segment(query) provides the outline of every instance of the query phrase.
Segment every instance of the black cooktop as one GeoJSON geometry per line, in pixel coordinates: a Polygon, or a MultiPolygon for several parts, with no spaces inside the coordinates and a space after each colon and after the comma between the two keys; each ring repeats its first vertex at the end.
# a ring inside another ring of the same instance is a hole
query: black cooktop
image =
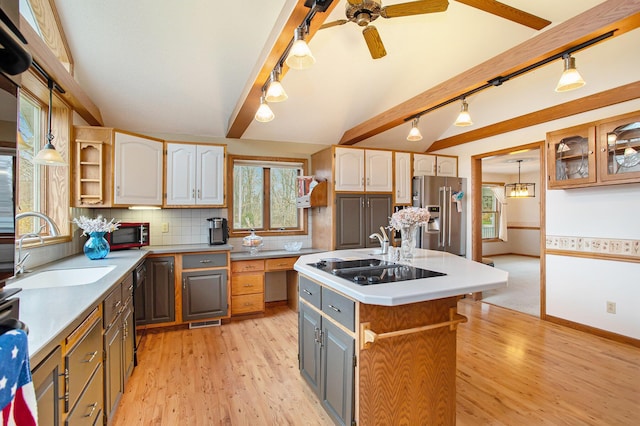
{"type": "Polygon", "coordinates": [[[435,277],[447,275],[444,273],[428,270],[408,265],[404,265],[377,259],[337,260],[332,260],[326,259],[308,265],[348,280],[360,285],[368,285],[397,282],[402,281],[435,277]]]}

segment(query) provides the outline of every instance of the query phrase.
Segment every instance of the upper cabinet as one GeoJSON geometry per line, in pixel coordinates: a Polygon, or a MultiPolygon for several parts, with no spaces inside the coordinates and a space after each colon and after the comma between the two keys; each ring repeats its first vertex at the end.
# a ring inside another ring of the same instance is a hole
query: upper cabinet
{"type": "Polygon", "coordinates": [[[604,182],[617,182],[622,183],[631,181],[636,182],[640,180],[640,113],[633,113],[609,120],[598,125],[597,130],[599,141],[599,167],[600,179],[604,182]]]}
{"type": "Polygon", "coordinates": [[[393,188],[393,154],[391,151],[375,150],[365,150],[354,148],[348,148],[336,147],[334,152],[335,156],[335,191],[370,192],[392,192],[393,188]]]}
{"type": "Polygon", "coordinates": [[[548,153],[548,188],[570,188],[596,182],[595,127],[591,125],[584,125],[547,133],[548,153]]]}
{"type": "Polygon", "coordinates": [[[220,145],[199,145],[179,143],[167,143],[166,196],[166,206],[192,206],[196,205],[219,206],[224,206],[225,147],[220,145]]]}
{"type": "Polygon", "coordinates": [[[75,161],[73,171],[74,193],[72,207],[110,207],[112,203],[112,195],[110,182],[112,173],[111,164],[111,157],[113,148],[112,129],[86,126],[76,126],[74,129],[75,143],[73,147],[75,151],[73,156],[75,161]]]}
{"type": "Polygon", "coordinates": [[[394,204],[411,204],[411,186],[412,182],[411,163],[411,154],[406,152],[394,152],[395,176],[395,181],[394,204]]]}
{"type": "Polygon", "coordinates": [[[444,156],[427,154],[413,154],[413,176],[436,176],[457,177],[457,157],[444,156]]]}
{"type": "Polygon", "coordinates": [[[114,205],[132,205],[161,206],[163,199],[163,141],[157,139],[122,133],[115,131],[114,163],[114,205]]]}

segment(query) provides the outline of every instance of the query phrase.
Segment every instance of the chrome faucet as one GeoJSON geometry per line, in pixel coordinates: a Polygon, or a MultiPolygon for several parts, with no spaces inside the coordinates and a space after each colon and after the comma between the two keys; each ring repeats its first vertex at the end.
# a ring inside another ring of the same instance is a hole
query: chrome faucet
{"type": "MultiPolygon", "coordinates": [[[[50,217],[42,213],[38,212],[33,212],[23,212],[16,215],[15,218],[16,222],[21,219],[25,217],[36,217],[41,219],[45,221],[49,225],[50,229],[50,234],[52,237],[56,237],[60,235],[60,231],[56,225],[50,217]]],[[[42,230],[42,227],[38,233],[42,230]]]]}
{"type": "Polygon", "coordinates": [[[24,268],[25,262],[30,255],[30,252],[25,253],[24,258],[22,255],[22,246],[24,238],[38,238],[43,245],[44,241],[43,239],[39,234],[35,233],[29,233],[24,235],[19,239],[18,248],[18,258],[15,267],[15,273],[16,275],[24,273],[24,268]]]}
{"type": "Polygon", "coordinates": [[[379,242],[381,247],[381,250],[380,254],[387,254],[388,252],[389,244],[389,240],[384,238],[378,233],[374,233],[369,236],[370,240],[371,239],[377,238],[379,242]]]}

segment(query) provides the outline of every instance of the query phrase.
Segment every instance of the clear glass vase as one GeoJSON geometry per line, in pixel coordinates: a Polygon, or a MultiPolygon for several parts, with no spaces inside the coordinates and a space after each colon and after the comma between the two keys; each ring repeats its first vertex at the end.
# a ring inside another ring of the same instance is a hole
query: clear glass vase
{"type": "Polygon", "coordinates": [[[89,259],[93,260],[105,258],[110,252],[110,247],[108,241],[104,238],[105,232],[91,232],[87,240],[84,245],[83,250],[85,254],[89,259]]]}
{"type": "Polygon", "coordinates": [[[401,260],[405,260],[410,261],[413,257],[413,253],[416,246],[416,233],[419,226],[418,224],[413,224],[401,227],[401,260]]]}

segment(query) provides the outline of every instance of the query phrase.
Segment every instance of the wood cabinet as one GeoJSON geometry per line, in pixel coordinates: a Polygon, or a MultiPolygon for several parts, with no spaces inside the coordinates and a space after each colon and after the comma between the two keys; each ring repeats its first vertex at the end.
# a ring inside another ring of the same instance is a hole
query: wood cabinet
{"type": "Polygon", "coordinates": [[[166,206],[223,206],[225,189],[225,146],[219,145],[200,145],[180,143],[167,143],[166,196],[166,206]]]}
{"type": "Polygon", "coordinates": [[[597,134],[599,146],[598,155],[599,169],[599,178],[602,182],[611,183],[640,182],[640,111],[620,116],[614,117],[597,125],[597,134]]]}
{"type": "Polygon", "coordinates": [[[127,133],[115,132],[114,141],[114,204],[127,206],[134,205],[159,206],[163,205],[163,150],[164,144],[162,140],[135,135],[127,133]]]}
{"type": "Polygon", "coordinates": [[[335,201],[336,211],[336,249],[347,249],[371,247],[377,247],[380,243],[376,240],[371,240],[368,236],[379,231],[380,226],[387,226],[392,212],[391,196],[382,194],[338,194],[335,201]]]}
{"type": "Polygon", "coordinates": [[[231,308],[232,316],[260,313],[264,312],[265,306],[265,277],[264,275],[265,267],[263,258],[254,260],[234,261],[231,264],[232,279],[231,286],[231,308]]]}
{"type": "Polygon", "coordinates": [[[182,322],[187,322],[228,317],[228,286],[227,282],[228,264],[228,252],[216,253],[186,254],[182,256],[182,322]]]}
{"type": "Polygon", "coordinates": [[[391,192],[393,188],[393,160],[391,151],[375,150],[365,150],[354,148],[348,148],[336,147],[334,152],[335,160],[335,191],[372,192],[391,192]]]}
{"type": "Polygon", "coordinates": [[[449,156],[444,156],[428,154],[413,154],[413,176],[434,176],[457,177],[457,157],[449,156]]]}
{"type": "Polygon", "coordinates": [[[174,256],[159,256],[157,257],[149,257],[145,262],[147,274],[144,284],[136,289],[136,306],[144,309],[136,309],[136,325],[140,325],[175,322],[175,293],[174,270],[175,260],[174,256]]]}
{"type": "Polygon", "coordinates": [[[398,205],[411,204],[412,200],[411,198],[412,182],[411,153],[403,152],[394,152],[395,179],[394,180],[394,204],[398,205]]]}
{"type": "Polygon", "coordinates": [[[548,185],[549,189],[558,188],[567,188],[583,186],[596,182],[595,128],[593,125],[584,125],[547,133],[548,154],[547,159],[548,185]]]}
{"type": "Polygon", "coordinates": [[[32,379],[34,387],[37,404],[37,412],[39,424],[43,425],[58,426],[62,424],[64,408],[64,373],[62,367],[62,349],[58,345],[42,362],[32,370],[32,379]]]}
{"type": "Polygon", "coordinates": [[[355,336],[344,331],[345,323],[350,325],[350,330],[354,332],[355,320],[354,302],[301,276],[299,280],[300,307],[299,312],[299,367],[301,374],[320,399],[321,403],[334,422],[341,425],[351,425],[354,419],[355,373],[355,336]]]}
{"type": "Polygon", "coordinates": [[[71,204],[75,207],[109,207],[112,203],[112,189],[111,180],[112,172],[111,159],[113,147],[112,129],[106,128],[86,126],[75,126],[74,131],[75,142],[74,149],[74,157],[75,161],[73,170],[74,192],[71,204]]]}

